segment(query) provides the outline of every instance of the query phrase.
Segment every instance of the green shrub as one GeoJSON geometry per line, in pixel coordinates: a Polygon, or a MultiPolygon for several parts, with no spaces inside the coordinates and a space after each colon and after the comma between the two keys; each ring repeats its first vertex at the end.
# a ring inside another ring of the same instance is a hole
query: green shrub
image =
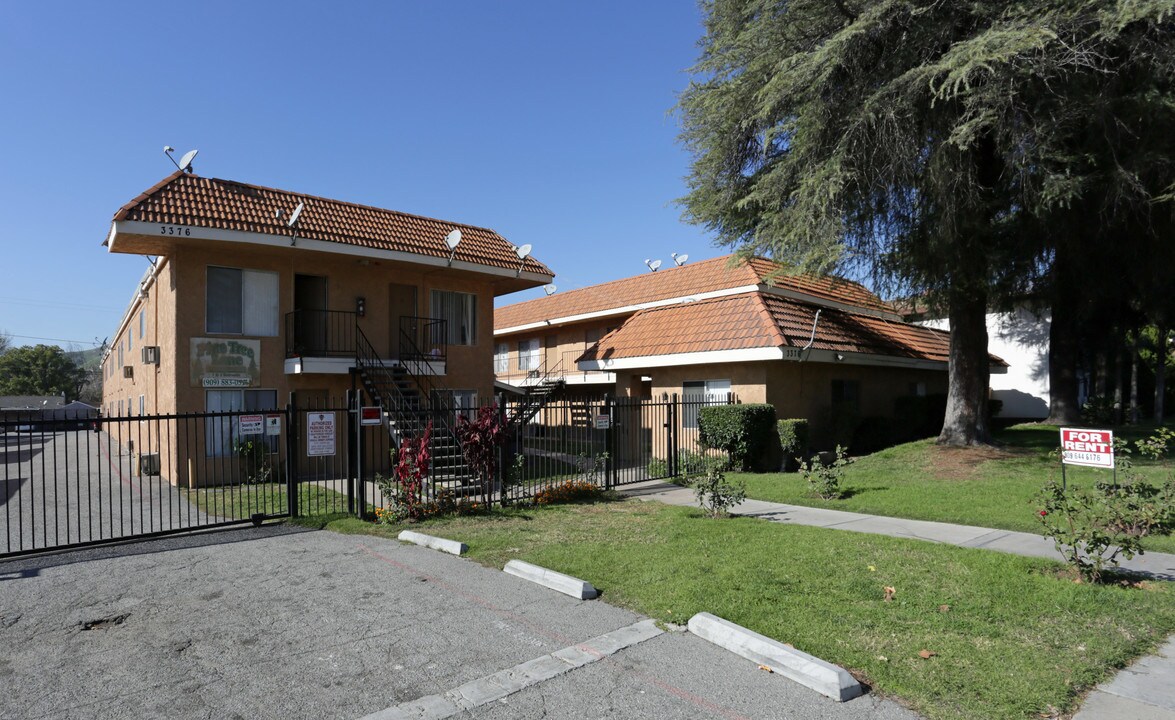
{"type": "Polygon", "coordinates": [[[895,433],[894,440],[900,442],[935,436],[941,432],[944,421],[947,397],[945,394],[932,394],[923,396],[904,396],[895,399],[894,410],[895,421],[894,425],[895,433]]]}
{"type": "Polygon", "coordinates": [[[730,457],[730,467],[743,470],[765,471],[773,469],[771,461],[777,447],[776,415],[774,406],[767,404],[741,404],[703,407],[698,411],[699,443],[703,448],[725,450],[730,457]]]}
{"type": "Polygon", "coordinates": [[[720,468],[710,468],[701,478],[694,483],[695,494],[701,507],[713,518],[723,517],[729,514],[729,509],[745,500],[746,494],[745,480],[740,479],[733,483],[729,482],[720,468]]]}
{"type": "Polygon", "coordinates": [[[878,416],[869,416],[862,419],[855,430],[850,448],[857,455],[869,454],[891,446],[895,441],[894,423],[892,419],[878,416]]]}
{"type": "Polygon", "coordinates": [[[840,486],[843,479],[843,468],[851,462],[845,449],[838,445],[835,451],[835,459],[827,465],[818,457],[810,458],[806,464],[801,464],[801,472],[812,494],[817,497],[825,500],[840,499],[844,494],[844,489],[840,486]]]}
{"type": "MultiPolygon", "coordinates": [[[[682,449],[677,452],[675,469],[677,476],[688,478],[697,476],[706,473],[710,468],[725,469],[727,462],[727,458],[687,449],[682,449]]],[[[670,467],[666,458],[652,458],[646,468],[649,479],[670,477],[670,467]]]]}
{"type": "Polygon", "coordinates": [[[777,429],[782,451],[784,472],[793,472],[799,467],[800,459],[806,457],[809,451],[809,422],[805,419],[782,419],[777,422],[777,429]]]}

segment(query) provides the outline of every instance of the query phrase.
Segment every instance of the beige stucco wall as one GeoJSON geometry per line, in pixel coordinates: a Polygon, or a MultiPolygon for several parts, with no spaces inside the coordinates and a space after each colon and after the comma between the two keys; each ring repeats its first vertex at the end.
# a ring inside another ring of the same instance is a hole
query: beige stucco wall
{"type": "Polygon", "coordinates": [[[536,339],[540,340],[540,361],[549,369],[560,368],[564,375],[579,375],[588,380],[602,380],[606,373],[579,373],[574,361],[596,341],[588,341],[592,336],[597,340],[611,330],[619,326],[627,316],[615,316],[607,318],[591,320],[554,327],[539,328],[509,335],[495,337],[494,344],[506,344],[508,351],[507,370],[495,373],[499,380],[516,384],[527,377],[527,371],[520,368],[519,342],[536,339]]]}

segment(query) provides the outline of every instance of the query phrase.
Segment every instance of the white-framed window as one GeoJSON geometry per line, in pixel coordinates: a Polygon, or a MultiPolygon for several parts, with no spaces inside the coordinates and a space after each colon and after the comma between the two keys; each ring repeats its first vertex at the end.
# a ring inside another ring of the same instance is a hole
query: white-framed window
{"type": "Polygon", "coordinates": [[[208,333],[256,336],[277,336],[279,320],[279,282],[277,273],[224,267],[208,266],[206,282],[206,329],[208,333]]]}
{"type": "Polygon", "coordinates": [[[131,328],[128,323],[127,332],[127,347],[128,353],[133,351],[133,332],[131,328]]]}
{"type": "Polygon", "coordinates": [[[684,428],[697,428],[698,409],[703,406],[723,404],[729,401],[731,390],[731,383],[729,379],[719,379],[715,380],[693,381],[683,382],[683,392],[682,423],[684,428]]]}
{"type": "Polygon", "coordinates": [[[538,338],[527,340],[518,341],[518,364],[519,370],[535,370],[539,368],[541,356],[541,344],[538,338]]]}
{"type": "Polygon", "coordinates": [[[141,308],[139,315],[139,335],[140,339],[145,339],[145,310],[141,308]]]}
{"type": "Polygon", "coordinates": [[[509,369],[509,343],[498,343],[495,345],[494,358],[494,371],[497,373],[507,372],[509,369]]]}
{"type": "MultiPolygon", "coordinates": [[[[206,390],[206,411],[210,413],[262,411],[277,409],[277,392],[272,389],[230,389],[226,390],[206,390]]],[[[225,457],[233,454],[235,446],[240,439],[237,416],[225,416],[206,418],[206,456],[211,457],[225,457]]],[[[265,441],[272,452],[276,452],[278,437],[263,435],[255,438],[265,441]]]]}
{"type": "Polygon", "coordinates": [[[431,293],[431,318],[446,320],[446,333],[445,342],[449,345],[476,345],[477,313],[477,298],[475,294],[433,289],[431,293]]]}
{"type": "Polygon", "coordinates": [[[145,395],[140,395],[138,399],[138,413],[141,417],[145,415],[145,395]]]}

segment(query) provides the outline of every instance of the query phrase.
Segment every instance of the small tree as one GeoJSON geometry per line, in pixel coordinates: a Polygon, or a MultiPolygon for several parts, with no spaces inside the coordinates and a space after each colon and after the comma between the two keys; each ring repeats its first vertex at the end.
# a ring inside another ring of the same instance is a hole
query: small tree
{"type": "Polygon", "coordinates": [[[415,437],[407,437],[402,440],[396,456],[397,461],[391,478],[377,477],[377,482],[385,498],[389,501],[390,507],[387,511],[376,513],[380,520],[386,522],[397,522],[405,520],[419,520],[425,516],[428,507],[423,498],[423,486],[428,474],[431,461],[431,450],[432,424],[430,420],[421,436],[415,437]]]}
{"type": "Polygon", "coordinates": [[[88,375],[72,361],[60,347],[40,344],[12,349],[0,356],[0,395],[67,395],[70,399],[78,397],[88,375]]]}
{"type": "Polygon", "coordinates": [[[464,415],[458,417],[455,432],[465,458],[473,472],[477,475],[483,494],[487,494],[491,491],[498,464],[498,448],[505,442],[506,434],[497,404],[479,407],[475,420],[471,421],[464,415]]]}

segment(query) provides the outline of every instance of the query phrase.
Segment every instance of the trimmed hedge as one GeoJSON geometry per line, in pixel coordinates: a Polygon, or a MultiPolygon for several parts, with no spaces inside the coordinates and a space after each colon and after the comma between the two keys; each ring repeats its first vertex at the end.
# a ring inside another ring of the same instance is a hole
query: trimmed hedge
{"type": "Polygon", "coordinates": [[[809,422],[805,419],[780,419],[777,423],[777,430],[783,455],[783,461],[782,466],[785,472],[793,472],[800,467],[797,458],[806,457],[809,450],[809,422]]]}
{"type": "Polygon", "coordinates": [[[773,404],[737,404],[703,407],[698,410],[699,443],[704,447],[724,450],[729,454],[731,468],[762,472],[777,469],[778,463],[773,468],[771,461],[777,446],[776,413],[773,404]]]}

